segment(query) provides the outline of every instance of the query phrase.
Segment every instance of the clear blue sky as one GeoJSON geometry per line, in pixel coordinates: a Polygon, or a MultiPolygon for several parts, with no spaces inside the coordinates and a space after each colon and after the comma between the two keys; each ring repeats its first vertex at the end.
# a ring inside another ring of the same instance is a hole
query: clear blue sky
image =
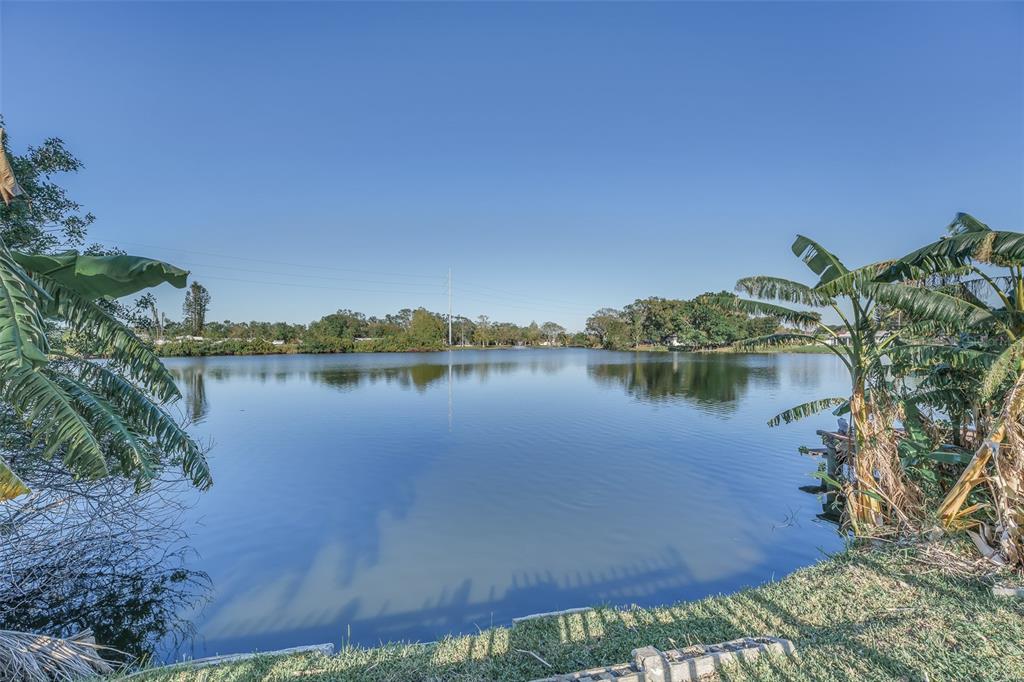
{"type": "MultiPolygon", "coordinates": [[[[1024,230],[1024,5],[987,3],[373,4],[339,3],[2,3],[2,108],[15,150],[56,134],[86,162],[86,170],[66,183],[97,217],[94,239],[182,264],[212,291],[212,319],[281,319],[303,323],[344,306],[379,315],[405,306],[445,309],[444,277],[450,264],[455,270],[457,313],[521,322],[553,320],[579,329],[590,310],[651,295],[682,297],[729,287],[741,276],[760,273],[804,276],[788,247],[797,231],[813,236],[855,264],[901,254],[939,235],[956,211],[966,210],[997,227],[1024,230]]],[[[164,287],[158,297],[171,316],[179,316],[183,292],[164,287]]]]}

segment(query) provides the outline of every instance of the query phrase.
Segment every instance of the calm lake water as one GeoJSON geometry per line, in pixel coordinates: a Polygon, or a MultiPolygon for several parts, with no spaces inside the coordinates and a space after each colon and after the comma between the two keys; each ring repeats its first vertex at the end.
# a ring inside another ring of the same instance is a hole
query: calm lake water
{"type": "Polygon", "coordinates": [[[603,603],[651,605],[730,591],[775,579],[842,546],[834,526],[819,520],[821,501],[798,488],[815,484],[816,462],[797,453],[800,444],[816,445],[815,429],[835,425],[831,414],[770,430],[764,422],[778,411],[810,399],[843,393],[846,372],[832,356],[647,354],[554,349],[414,354],[369,354],[168,359],[200,437],[212,439],[213,489],[197,496],[187,526],[198,555],[191,566],[210,573],[214,587],[211,601],[196,620],[200,635],[192,655],[271,649],[350,638],[367,646],[383,640],[433,640],[448,632],[470,632],[532,613],[603,603]]]}

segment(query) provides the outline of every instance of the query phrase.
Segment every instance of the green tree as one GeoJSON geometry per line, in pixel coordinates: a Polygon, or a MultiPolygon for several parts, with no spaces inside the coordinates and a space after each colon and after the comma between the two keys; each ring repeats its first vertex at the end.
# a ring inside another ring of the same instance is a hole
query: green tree
{"type": "Polygon", "coordinates": [[[163,339],[163,326],[161,316],[157,308],[155,296],[151,293],[148,293],[136,300],[136,307],[148,313],[148,317],[145,326],[149,331],[151,339],[163,339]]]}
{"type": "Polygon", "coordinates": [[[596,337],[598,344],[605,348],[621,348],[628,344],[628,329],[621,311],[611,308],[601,308],[588,318],[586,322],[586,332],[596,337]]]}
{"type": "Polygon", "coordinates": [[[204,330],[206,317],[211,299],[210,295],[206,288],[197,282],[193,281],[186,295],[183,306],[184,322],[191,335],[201,336],[204,330]]]}
{"type": "Polygon", "coordinates": [[[490,320],[487,315],[479,315],[474,332],[474,342],[479,345],[485,346],[489,345],[492,339],[492,332],[490,320]]]}
{"type": "Polygon", "coordinates": [[[564,327],[554,322],[549,321],[544,323],[541,327],[541,330],[547,339],[549,344],[555,345],[558,340],[566,331],[564,327]]]}
{"type": "Polygon", "coordinates": [[[29,200],[14,201],[0,209],[0,236],[9,249],[35,253],[80,245],[84,242],[87,230],[96,218],[90,213],[83,213],[81,205],[69,198],[65,189],[56,183],[55,176],[65,173],[74,173],[83,168],[82,162],[71,153],[60,138],[47,138],[38,146],[30,146],[23,155],[8,154],[7,140],[0,127],[0,148],[9,158],[10,167],[29,200]]]}
{"type": "Polygon", "coordinates": [[[419,307],[413,312],[407,333],[407,337],[410,347],[418,349],[436,349],[442,346],[446,337],[446,323],[441,317],[419,307]]]}
{"type": "Polygon", "coordinates": [[[540,341],[543,334],[542,329],[535,321],[532,321],[525,331],[524,338],[528,345],[537,345],[540,341]]]}
{"type": "Polygon", "coordinates": [[[346,340],[351,341],[356,338],[368,335],[369,325],[365,316],[361,313],[346,309],[342,309],[323,317],[310,325],[309,330],[310,335],[317,338],[326,339],[346,340]]]}

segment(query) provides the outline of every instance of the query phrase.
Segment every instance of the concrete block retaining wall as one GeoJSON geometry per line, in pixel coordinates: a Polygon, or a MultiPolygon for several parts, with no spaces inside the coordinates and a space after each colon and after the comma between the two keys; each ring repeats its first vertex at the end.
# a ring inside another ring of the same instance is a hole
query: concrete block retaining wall
{"type": "Polygon", "coordinates": [[[795,646],[788,640],[772,637],[749,637],[711,645],[697,645],[681,649],[661,651],[651,646],[633,650],[633,662],[559,675],[534,681],[539,682],[691,682],[711,674],[720,666],[755,659],[762,655],[796,655],[795,646]]]}

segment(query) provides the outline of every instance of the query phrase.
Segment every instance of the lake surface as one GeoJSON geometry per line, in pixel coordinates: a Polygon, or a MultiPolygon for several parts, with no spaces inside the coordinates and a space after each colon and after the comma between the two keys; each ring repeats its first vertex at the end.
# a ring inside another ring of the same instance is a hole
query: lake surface
{"type": "Polygon", "coordinates": [[[214,582],[211,602],[195,619],[200,635],[191,655],[273,649],[350,638],[366,646],[391,639],[430,641],[450,632],[470,632],[532,613],[603,603],[651,605],[730,591],[776,579],[842,546],[834,526],[819,519],[821,501],[798,488],[815,484],[816,462],[797,453],[799,444],[817,445],[814,429],[835,426],[830,414],[769,430],[765,421],[784,408],[815,398],[841,394],[848,379],[836,358],[820,355],[707,355],[543,349],[399,354],[186,358],[165,361],[181,385],[197,436],[213,440],[214,487],[196,498],[186,526],[198,554],[190,566],[208,572],[214,582]]]}

